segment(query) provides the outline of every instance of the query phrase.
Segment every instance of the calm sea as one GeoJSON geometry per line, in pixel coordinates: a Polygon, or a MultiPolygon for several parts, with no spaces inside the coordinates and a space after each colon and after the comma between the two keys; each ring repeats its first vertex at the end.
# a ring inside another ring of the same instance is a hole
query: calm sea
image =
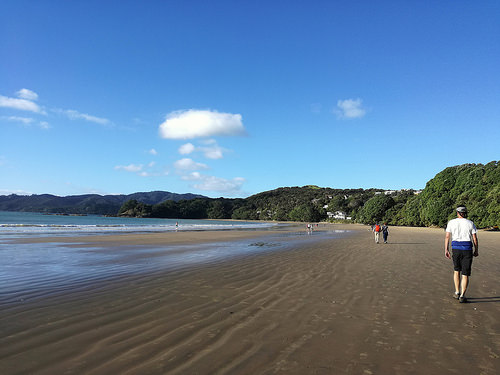
{"type": "Polygon", "coordinates": [[[0,239],[7,238],[38,235],[43,236],[69,236],[89,234],[102,234],[148,232],[183,231],[220,230],[241,229],[261,229],[273,227],[279,225],[272,223],[248,222],[240,222],[217,220],[185,220],[108,217],[92,215],[82,216],[53,215],[49,214],[20,212],[10,212],[0,211],[0,239]]]}

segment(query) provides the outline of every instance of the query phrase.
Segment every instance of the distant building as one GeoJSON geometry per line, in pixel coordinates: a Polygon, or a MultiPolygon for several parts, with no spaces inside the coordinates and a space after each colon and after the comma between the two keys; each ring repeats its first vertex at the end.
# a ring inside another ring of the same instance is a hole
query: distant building
{"type": "Polygon", "coordinates": [[[347,215],[345,212],[341,211],[337,211],[333,213],[331,212],[327,212],[329,219],[346,220],[350,220],[353,218],[347,215]]]}

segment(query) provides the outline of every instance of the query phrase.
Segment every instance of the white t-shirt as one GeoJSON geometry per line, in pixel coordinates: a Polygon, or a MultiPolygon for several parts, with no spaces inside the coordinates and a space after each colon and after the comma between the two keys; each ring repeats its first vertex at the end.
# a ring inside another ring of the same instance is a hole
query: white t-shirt
{"type": "Polygon", "coordinates": [[[450,232],[452,241],[472,241],[472,235],[477,233],[477,229],[472,221],[465,218],[456,218],[449,221],[445,232],[450,232]]]}

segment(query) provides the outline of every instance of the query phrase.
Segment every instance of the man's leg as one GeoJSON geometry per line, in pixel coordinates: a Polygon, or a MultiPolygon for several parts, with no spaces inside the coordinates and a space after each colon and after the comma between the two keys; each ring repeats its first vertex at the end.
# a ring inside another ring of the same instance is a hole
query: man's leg
{"type": "Polygon", "coordinates": [[[463,275],[462,274],[461,283],[461,296],[465,296],[465,292],[466,293],[469,281],[469,276],[463,275]]]}
{"type": "Polygon", "coordinates": [[[456,294],[460,294],[460,271],[454,271],[454,278],[455,292],[456,294]]]}

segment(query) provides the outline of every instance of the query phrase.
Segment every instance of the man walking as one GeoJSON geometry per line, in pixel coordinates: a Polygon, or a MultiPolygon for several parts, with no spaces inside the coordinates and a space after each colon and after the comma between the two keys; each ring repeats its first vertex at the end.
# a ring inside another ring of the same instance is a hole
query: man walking
{"type": "Polygon", "coordinates": [[[460,303],[468,302],[465,296],[471,273],[472,258],[478,256],[478,245],[477,230],[473,222],[467,219],[467,210],[465,206],[460,206],[456,209],[457,213],[457,218],[449,221],[446,228],[445,247],[445,257],[451,258],[449,250],[450,238],[451,238],[452,257],[454,266],[454,281],[455,289],[454,298],[458,299],[460,303]]]}
{"type": "Polygon", "coordinates": [[[387,244],[388,240],[389,229],[387,223],[385,222],[382,227],[381,229],[382,231],[384,243],[387,244]]]}

